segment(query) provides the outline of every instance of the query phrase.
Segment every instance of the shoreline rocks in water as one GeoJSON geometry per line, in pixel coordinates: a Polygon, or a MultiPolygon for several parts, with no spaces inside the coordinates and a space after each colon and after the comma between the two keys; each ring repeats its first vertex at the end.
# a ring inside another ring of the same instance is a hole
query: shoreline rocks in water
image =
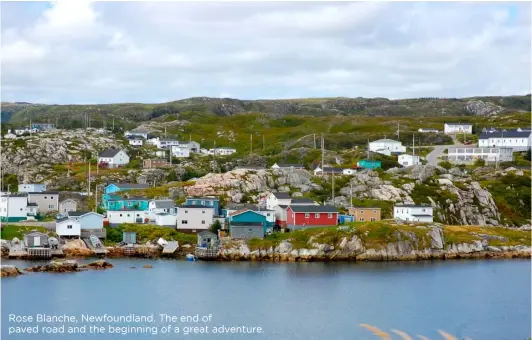
{"type": "Polygon", "coordinates": [[[107,261],[103,260],[96,261],[88,264],[83,265],[79,265],[76,260],[65,260],[61,261],[51,261],[48,265],[30,267],[25,269],[25,271],[30,272],[48,272],[61,273],[78,272],[83,271],[89,269],[104,269],[111,268],[114,266],[107,261]]]}
{"type": "Polygon", "coordinates": [[[8,277],[22,275],[23,273],[20,269],[12,265],[2,265],[1,268],[0,273],[1,271],[1,277],[8,277]]]}

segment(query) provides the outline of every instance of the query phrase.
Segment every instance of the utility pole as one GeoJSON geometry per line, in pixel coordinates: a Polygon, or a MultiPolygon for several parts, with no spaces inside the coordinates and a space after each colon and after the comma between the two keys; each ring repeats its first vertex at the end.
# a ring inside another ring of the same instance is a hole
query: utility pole
{"type": "Polygon", "coordinates": [[[415,153],[415,136],[413,133],[413,138],[412,151],[412,155],[414,159],[415,153]]]}
{"type": "Polygon", "coordinates": [[[350,183],[350,206],[352,209],[353,205],[352,201],[353,197],[352,184],[352,182],[350,182],[350,183]]]}
{"type": "Polygon", "coordinates": [[[31,117],[30,119],[30,124],[29,128],[30,132],[30,138],[32,135],[32,128],[31,117]]]}
{"type": "Polygon", "coordinates": [[[172,164],[172,146],[169,146],[169,160],[171,166],[172,164]]]}
{"type": "Polygon", "coordinates": [[[334,186],[335,182],[335,174],[333,170],[331,168],[332,182],[332,198],[333,206],[335,206],[335,190],[334,186]]]}
{"type": "Polygon", "coordinates": [[[113,117],[112,124],[112,130],[114,131],[115,126],[114,123],[114,119],[113,117]]]}
{"type": "Polygon", "coordinates": [[[252,154],[252,146],[253,140],[252,138],[253,134],[250,134],[250,157],[252,154]]]}
{"type": "Polygon", "coordinates": [[[263,152],[265,152],[265,135],[264,134],[262,135],[263,139],[263,152]]]}
{"type": "Polygon", "coordinates": [[[90,159],[89,157],[88,164],[88,195],[90,200],[90,195],[91,193],[90,191],[91,187],[90,189],[91,184],[90,163],[90,159]]]}
{"type": "Polygon", "coordinates": [[[165,127],[164,133],[165,139],[167,136],[166,125],[165,127]]]}
{"type": "Polygon", "coordinates": [[[58,129],[58,118],[60,117],[56,117],[56,121],[55,128],[58,129]]]}
{"type": "Polygon", "coordinates": [[[95,190],[95,198],[94,211],[97,212],[97,207],[98,193],[97,188],[98,190],[98,186],[96,183],[95,190]]]}
{"type": "Polygon", "coordinates": [[[193,141],[191,139],[191,134],[189,134],[189,142],[193,141]]]}
{"type": "Polygon", "coordinates": [[[10,185],[12,184],[7,184],[7,189],[8,187],[7,194],[7,203],[6,208],[7,206],[6,218],[6,222],[9,222],[9,209],[10,193],[10,185]]]}
{"type": "Polygon", "coordinates": [[[316,149],[316,135],[314,132],[313,136],[314,140],[314,149],[316,149]]]}
{"type": "Polygon", "coordinates": [[[399,140],[400,136],[400,126],[398,121],[397,123],[397,137],[399,140]]]}
{"type": "Polygon", "coordinates": [[[324,168],[324,143],[323,132],[321,135],[321,143],[322,159],[322,176],[323,176],[325,171],[324,168]]]}

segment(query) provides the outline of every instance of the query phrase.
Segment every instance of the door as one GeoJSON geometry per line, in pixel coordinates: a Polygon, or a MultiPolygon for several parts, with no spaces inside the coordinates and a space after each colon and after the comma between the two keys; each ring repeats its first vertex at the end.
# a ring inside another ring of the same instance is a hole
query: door
{"type": "Polygon", "coordinates": [[[34,237],[34,246],[38,246],[42,245],[40,243],[40,237],[36,236],[38,237],[34,237]]]}

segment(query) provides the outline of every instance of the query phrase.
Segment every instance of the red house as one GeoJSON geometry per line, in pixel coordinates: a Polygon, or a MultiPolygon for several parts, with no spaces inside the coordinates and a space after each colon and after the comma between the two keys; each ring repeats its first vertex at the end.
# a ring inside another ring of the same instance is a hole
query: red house
{"type": "Polygon", "coordinates": [[[338,211],[334,206],[306,205],[294,205],[286,207],[287,227],[293,230],[317,227],[335,226],[338,225],[338,211]]]}

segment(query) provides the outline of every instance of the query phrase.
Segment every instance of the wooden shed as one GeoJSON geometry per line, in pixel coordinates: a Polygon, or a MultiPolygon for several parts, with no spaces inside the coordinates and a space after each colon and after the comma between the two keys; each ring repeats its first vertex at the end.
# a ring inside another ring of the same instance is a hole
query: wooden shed
{"type": "Polygon", "coordinates": [[[217,235],[209,231],[202,231],[197,234],[197,247],[201,247],[205,248],[212,247],[216,246],[218,239],[217,235]]]}
{"type": "Polygon", "coordinates": [[[24,235],[24,243],[26,248],[43,247],[47,247],[49,246],[48,241],[48,235],[37,231],[33,231],[29,233],[24,235]]]}
{"type": "Polygon", "coordinates": [[[136,232],[123,232],[123,242],[127,244],[136,244],[136,232]]]}

